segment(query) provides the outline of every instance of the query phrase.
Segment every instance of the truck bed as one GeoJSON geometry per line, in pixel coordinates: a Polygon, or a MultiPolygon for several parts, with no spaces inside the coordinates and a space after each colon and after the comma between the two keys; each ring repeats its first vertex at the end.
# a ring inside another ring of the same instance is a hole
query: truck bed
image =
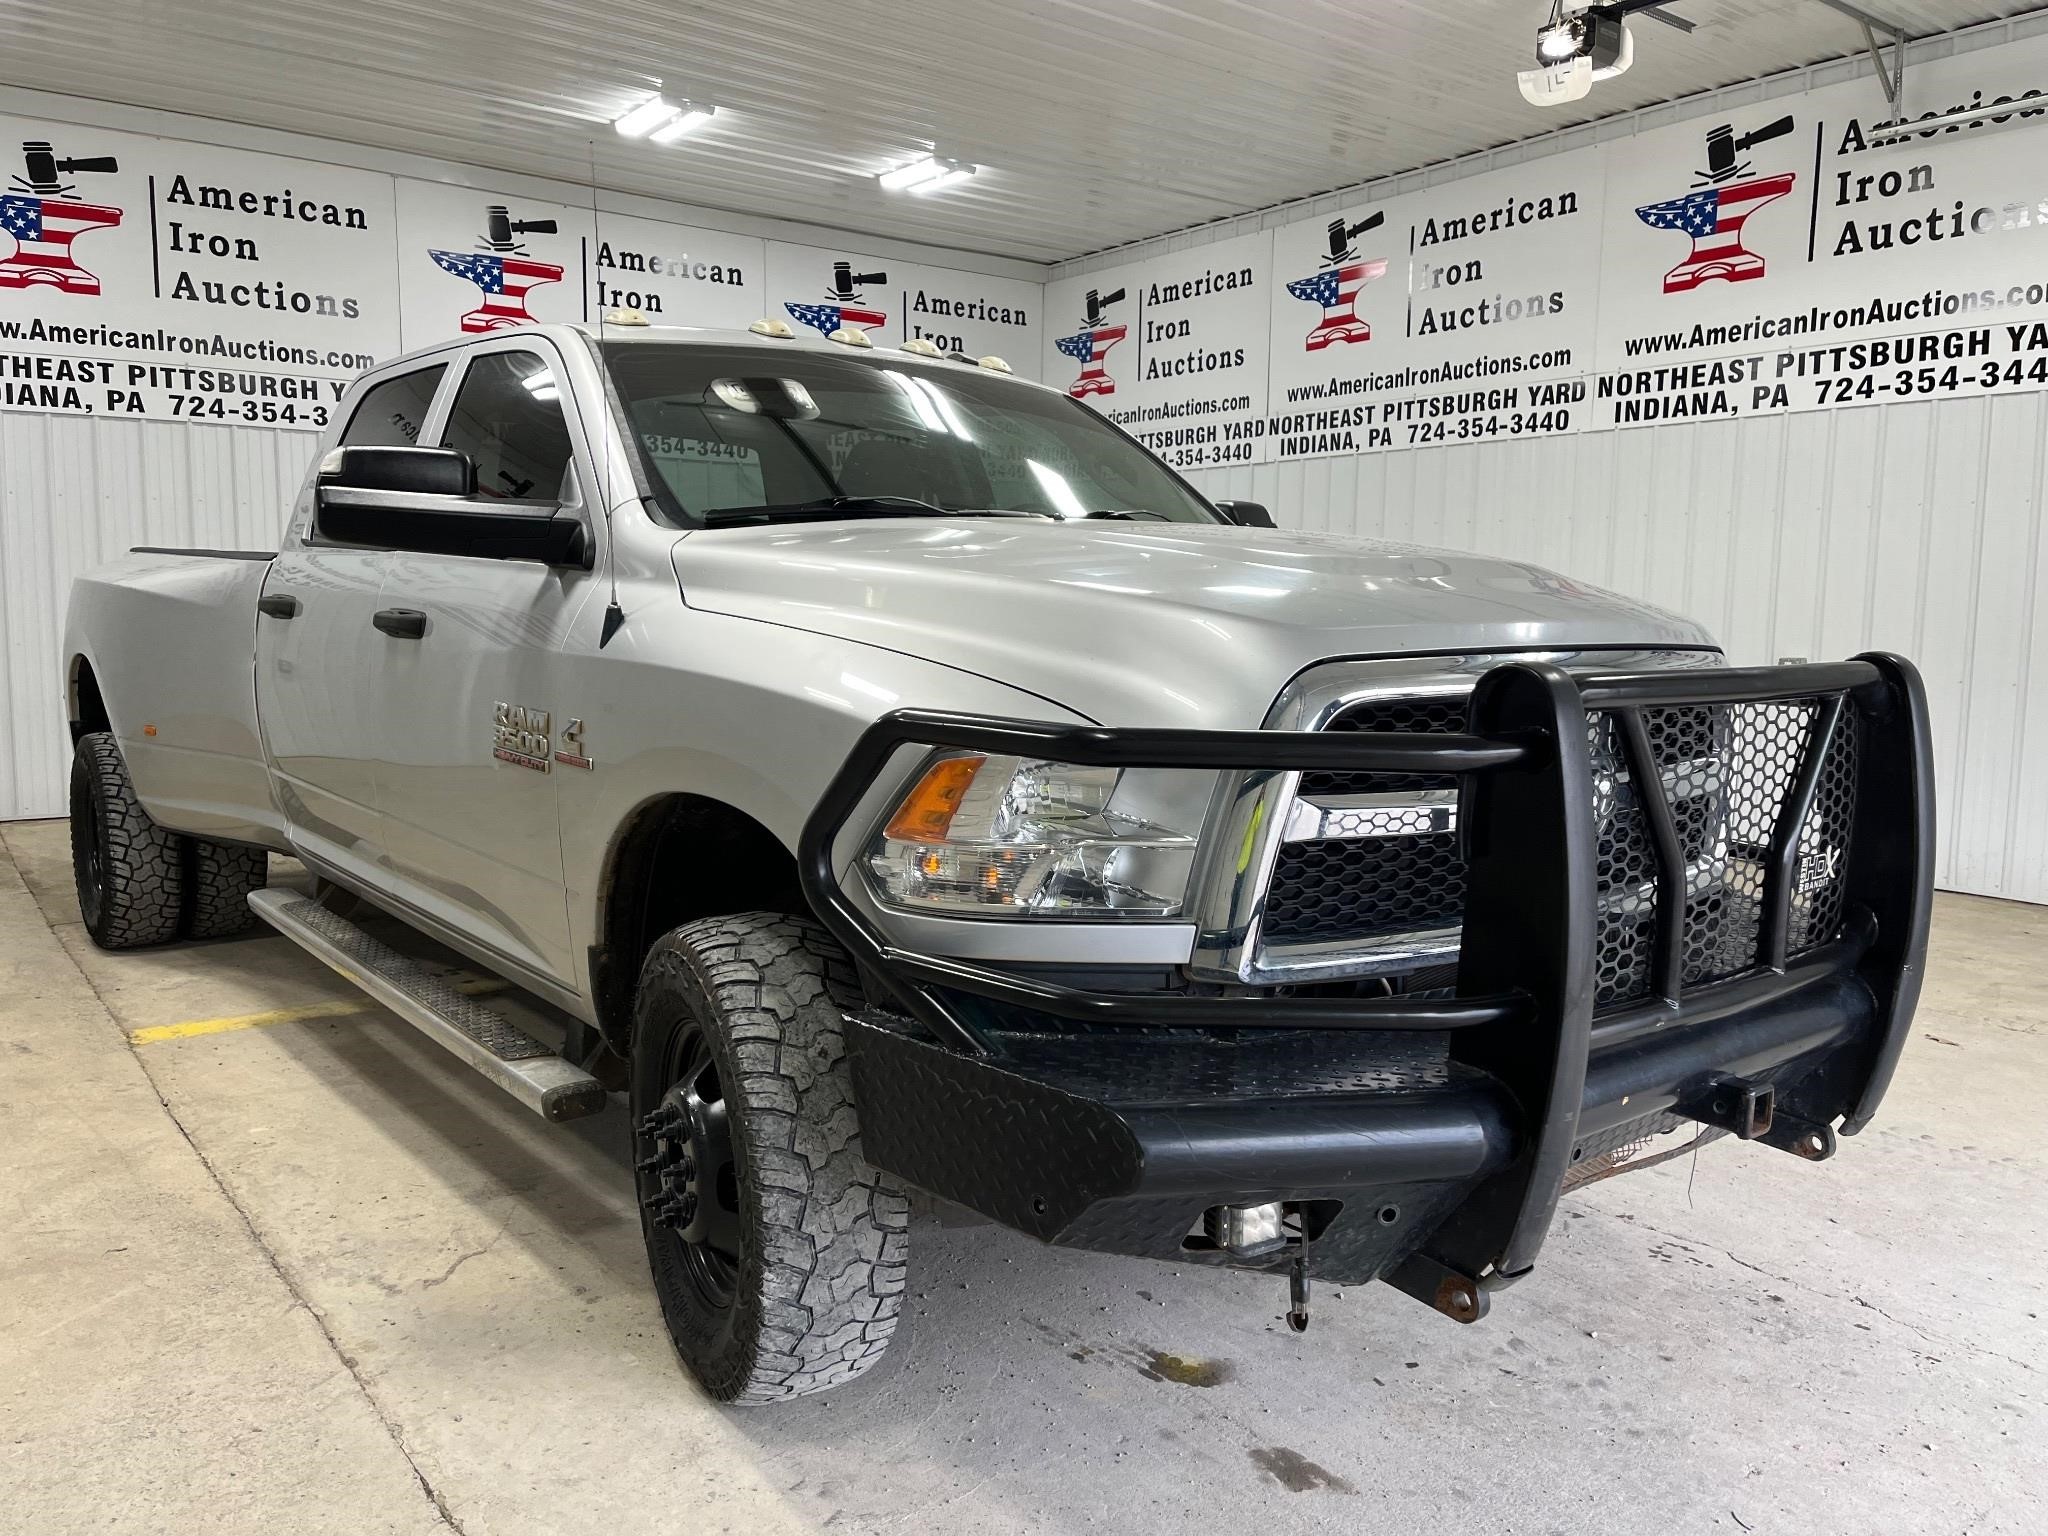
{"type": "Polygon", "coordinates": [[[253,675],[258,598],[269,569],[270,552],[144,547],[77,580],[72,593],[67,650],[73,669],[90,666],[140,800],[157,823],[179,831],[282,848],[282,820],[273,803],[256,716],[253,675]]]}

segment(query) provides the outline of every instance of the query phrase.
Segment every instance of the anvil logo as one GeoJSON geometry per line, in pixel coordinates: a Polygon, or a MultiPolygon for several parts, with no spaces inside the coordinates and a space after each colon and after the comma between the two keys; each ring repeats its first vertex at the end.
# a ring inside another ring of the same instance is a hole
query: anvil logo
{"type": "Polygon", "coordinates": [[[1328,254],[1322,259],[1326,270],[1285,284],[1289,295],[1319,306],[1324,314],[1303,340],[1305,351],[1317,351],[1339,342],[1347,343],[1371,340],[1371,326],[1355,314],[1355,306],[1361,289],[1386,273],[1387,259],[1357,260],[1356,237],[1383,224],[1384,211],[1376,211],[1352,224],[1339,217],[1328,225],[1328,254]]]}
{"type": "Polygon", "coordinates": [[[112,173],[119,169],[115,157],[58,158],[46,141],[27,141],[23,144],[25,172],[12,178],[12,190],[0,194],[0,233],[13,237],[15,250],[0,261],[0,288],[51,287],[61,292],[97,295],[102,291],[100,278],[78,262],[70,248],[79,235],[120,224],[124,211],[117,206],[90,204],[77,199],[74,188],[61,177],[74,173],[112,173]]]}
{"type": "Polygon", "coordinates": [[[885,311],[874,308],[862,298],[862,286],[885,284],[889,279],[884,271],[855,273],[849,260],[834,261],[831,283],[826,292],[827,303],[785,302],[785,308],[793,319],[828,336],[843,328],[868,329],[884,325],[888,317],[885,311]]]}
{"type": "Polygon", "coordinates": [[[1792,132],[1795,121],[1788,114],[1745,135],[1737,136],[1730,125],[1718,125],[1706,135],[1707,166],[1693,177],[1698,190],[1681,197],[1636,208],[1637,216],[1650,227],[1686,233],[1694,240],[1690,255],[1664,275],[1663,292],[1689,291],[1710,280],[1741,281],[1762,278],[1766,272],[1766,258],[1743,247],[1742,226],[1762,206],[1789,193],[1797,177],[1791,172],[1765,177],[1748,176],[1750,165],[1736,158],[1741,151],[1792,132]]]}
{"type": "Polygon", "coordinates": [[[1056,348],[1082,365],[1081,371],[1066,392],[1074,398],[1113,394],[1116,388],[1115,381],[1106,371],[1103,360],[1110,348],[1127,337],[1128,326],[1105,323],[1107,309],[1126,298],[1126,289],[1119,288],[1106,296],[1091,288],[1084,299],[1083,331],[1054,340],[1056,348]]]}
{"type": "Polygon", "coordinates": [[[526,295],[534,288],[562,279],[564,267],[529,259],[517,236],[529,233],[557,233],[557,220],[514,221],[505,206],[495,204],[486,209],[486,232],[478,239],[479,251],[475,253],[430,249],[428,254],[441,269],[475,284],[482,295],[482,304],[462,317],[461,328],[466,333],[480,333],[535,323],[535,317],[527,310],[526,295]]]}

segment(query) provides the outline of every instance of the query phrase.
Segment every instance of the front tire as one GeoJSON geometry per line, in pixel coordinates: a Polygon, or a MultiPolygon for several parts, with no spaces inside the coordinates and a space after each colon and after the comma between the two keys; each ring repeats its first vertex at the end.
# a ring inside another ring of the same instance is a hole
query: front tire
{"type": "Polygon", "coordinates": [[[784,1400],[849,1382],[880,1359],[896,1326],[907,1269],[908,1203],[900,1187],[864,1162],[844,1040],[844,1012],[860,1002],[853,965],[810,920],[759,913],[685,923],[656,942],[642,969],[635,1012],[630,1091],[638,1196],[656,1291],[677,1353],[715,1399],[744,1405],[784,1400]]]}
{"type": "Polygon", "coordinates": [[[178,936],[185,889],[184,839],[155,825],[136,798],[122,756],[111,732],[92,732],[81,737],[76,745],[70,785],[70,830],[75,882],[83,923],[94,943],[106,950],[123,950],[168,942],[178,936]]]}

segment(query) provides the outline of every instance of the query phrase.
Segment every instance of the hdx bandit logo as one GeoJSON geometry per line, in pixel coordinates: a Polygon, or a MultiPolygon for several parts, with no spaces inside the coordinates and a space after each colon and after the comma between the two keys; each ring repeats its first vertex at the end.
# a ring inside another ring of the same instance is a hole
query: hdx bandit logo
{"type": "Polygon", "coordinates": [[[85,233],[118,225],[124,215],[120,207],[85,203],[62,177],[69,174],[117,172],[115,157],[58,158],[47,141],[26,141],[23,145],[25,172],[11,178],[12,190],[0,194],[0,232],[12,237],[17,248],[0,262],[0,288],[26,288],[32,285],[47,285],[63,292],[96,295],[102,291],[99,277],[78,263],[71,251],[72,242],[85,233]]]}
{"type": "Polygon", "coordinates": [[[1322,317],[1304,338],[1304,349],[1313,352],[1339,342],[1349,343],[1371,340],[1370,324],[1356,315],[1355,304],[1364,285],[1384,275],[1388,265],[1386,258],[1358,261],[1355,237],[1379,227],[1384,221],[1384,211],[1375,211],[1353,224],[1339,217],[1327,225],[1328,251],[1321,261],[1326,270],[1286,284],[1288,294],[1321,307],[1322,317]]]}
{"type": "Polygon", "coordinates": [[[1066,393],[1075,398],[1114,394],[1116,387],[1114,379],[1105,371],[1104,360],[1108,351],[1129,334],[1127,325],[1105,323],[1108,307],[1126,298],[1126,289],[1120,288],[1105,296],[1091,288],[1084,297],[1083,331],[1054,341],[1057,349],[1081,364],[1081,371],[1066,393]]]}
{"type": "Polygon", "coordinates": [[[829,337],[836,331],[848,327],[865,329],[882,326],[887,320],[887,312],[866,306],[860,291],[863,286],[885,284],[888,280],[886,272],[855,273],[848,260],[836,260],[833,265],[831,284],[826,296],[830,302],[822,304],[786,302],[784,307],[794,320],[829,337]]]}
{"type": "Polygon", "coordinates": [[[1755,211],[1791,190],[1796,176],[1789,172],[1766,177],[1749,176],[1750,163],[1737,161],[1739,152],[1791,133],[1795,122],[1789,114],[1744,135],[1736,136],[1731,125],[1717,125],[1706,136],[1707,168],[1695,173],[1694,184],[1705,188],[1681,197],[1636,208],[1637,216],[1650,227],[1687,233],[1693,240],[1692,252],[1663,278],[1664,293],[1689,291],[1714,278],[1732,282],[1762,278],[1767,270],[1764,257],[1742,246],[1742,226],[1755,211]]]}
{"type": "Polygon", "coordinates": [[[460,323],[463,333],[480,333],[536,323],[526,306],[526,296],[533,288],[562,279],[563,266],[531,260],[516,237],[525,234],[555,234],[558,227],[554,219],[514,221],[505,205],[490,205],[486,210],[486,232],[478,239],[479,253],[429,249],[428,255],[446,272],[474,283],[483,295],[481,305],[463,316],[460,323]]]}

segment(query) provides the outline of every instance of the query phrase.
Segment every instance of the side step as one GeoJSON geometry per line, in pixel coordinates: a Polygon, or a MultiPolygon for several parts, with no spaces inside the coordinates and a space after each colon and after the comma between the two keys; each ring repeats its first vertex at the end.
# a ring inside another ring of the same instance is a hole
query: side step
{"type": "Polygon", "coordinates": [[[248,904],[259,917],[549,1121],[561,1122],[599,1112],[606,1106],[606,1090],[596,1078],[566,1060],[505,1017],[427,972],[417,962],[312,900],[290,890],[268,889],[251,893],[248,904]]]}

